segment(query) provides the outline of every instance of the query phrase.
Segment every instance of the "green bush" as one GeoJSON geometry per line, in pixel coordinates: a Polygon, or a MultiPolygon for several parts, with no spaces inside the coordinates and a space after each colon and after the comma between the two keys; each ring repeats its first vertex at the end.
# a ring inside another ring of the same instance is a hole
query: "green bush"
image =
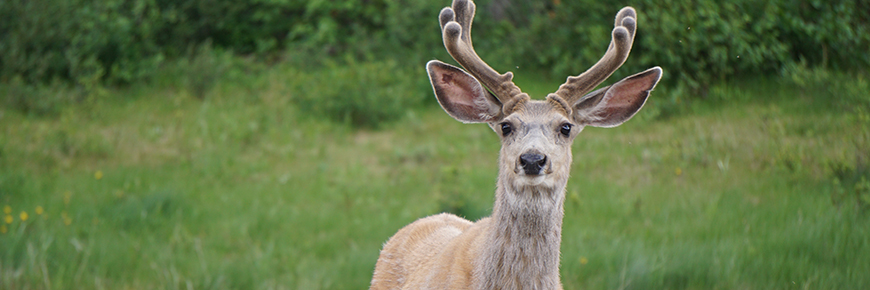
{"type": "MultiPolygon", "coordinates": [[[[870,1],[749,1],[676,0],[667,2],[655,1],[641,1],[633,4],[639,13],[638,33],[631,57],[616,77],[623,76],[658,64],[666,70],[665,81],[690,88],[692,92],[705,94],[710,83],[740,75],[775,73],[784,65],[795,61],[806,60],[811,66],[828,65],[843,69],[860,68],[870,65],[866,49],[870,44],[870,1]]],[[[519,49],[507,52],[506,58],[515,59],[517,64],[534,67],[549,68],[556,75],[578,74],[600,58],[609,42],[614,14],[626,3],[606,3],[598,1],[554,1],[533,6],[528,27],[516,27],[508,23],[505,29],[517,35],[505,45],[519,49]]]]}
{"type": "Polygon", "coordinates": [[[150,73],[160,64],[163,54],[154,39],[157,27],[153,26],[159,17],[158,11],[147,0],[130,1],[116,0],[100,1],[78,0],[11,0],[0,2],[0,17],[5,20],[0,23],[0,34],[4,38],[0,43],[0,80],[5,81],[19,75],[27,83],[49,82],[59,77],[88,86],[95,80],[111,79],[120,82],[132,81],[150,73]]]}
{"type": "Polygon", "coordinates": [[[83,92],[72,88],[67,84],[56,79],[50,83],[44,84],[26,84],[19,76],[5,83],[0,83],[0,103],[3,107],[10,108],[28,115],[35,116],[58,116],[63,107],[81,100],[84,96],[83,92]]]}
{"type": "Polygon", "coordinates": [[[185,71],[185,84],[189,92],[195,97],[199,99],[204,99],[206,95],[219,81],[230,65],[231,54],[225,52],[215,51],[210,42],[207,42],[191,52],[191,53],[183,67],[185,71]]]}
{"type": "Polygon", "coordinates": [[[791,56],[796,60],[805,59],[814,65],[818,64],[824,67],[830,66],[839,69],[863,68],[870,64],[870,55],[866,51],[870,44],[870,1],[866,0],[848,1],[806,1],[792,0],[785,2],[781,9],[782,40],[789,44],[791,56]]]}
{"type": "MultiPolygon", "coordinates": [[[[322,65],[322,59],[348,55],[358,61],[392,59],[403,68],[417,67],[429,59],[449,59],[442,46],[437,17],[441,8],[450,5],[451,0],[251,0],[247,1],[201,0],[0,0],[0,36],[0,84],[19,77],[25,84],[48,83],[60,79],[92,91],[99,85],[138,82],[151,76],[169,59],[190,57],[189,51],[209,42],[214,49],[252,56],[268,62],[281,59],[276,57],[313,59],[316,66],[322,65]]],[[[477,52],[500,71],[520,67],[527,71],[545,71],[559,78],[580,73],[594,63],[603,53],[609,41],[614,14],[625,4],[635,5],[639,13],[639,30],[631,58],[614,78],[622,77],[654,65],[662,66],[666,72],[664,81],[683,97],[705,96],[709,84],[731,77],[775,73],[786,64],[804,61],[807,65],[841,69],[862,69],[870,64],[870,0],[837,0],[831,1],[799,0],[753,1],[678,0],[665,2],[644,0],[633,3],[615,3],[589,0],[561,1],[478,0],[474,36],[477,52]]]]}

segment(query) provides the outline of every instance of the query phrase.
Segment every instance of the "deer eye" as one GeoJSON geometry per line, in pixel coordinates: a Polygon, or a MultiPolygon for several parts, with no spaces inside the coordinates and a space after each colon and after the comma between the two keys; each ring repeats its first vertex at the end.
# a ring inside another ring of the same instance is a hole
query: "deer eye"
{"type": "Polygon", "coordinates": [[[513,128],[511,124],[507,122],[505,122],[501,124],[502,135],[505,136],[509,135],[513,130],[513,128]]]}
{"type": "Polygon", "coordinates": [[[568,123],[563,123],[560,127],[560,132],[563,136],[567,137],[570,136],[571,131],[572,127],[572,124],[568,123]]]}

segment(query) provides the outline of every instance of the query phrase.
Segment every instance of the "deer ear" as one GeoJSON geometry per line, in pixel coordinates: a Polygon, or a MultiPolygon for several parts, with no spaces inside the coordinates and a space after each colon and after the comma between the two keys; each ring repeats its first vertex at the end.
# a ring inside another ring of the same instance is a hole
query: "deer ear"
{"type": "Polygon", "coordinates": [[[655,67],[643,72],[627,77],[612,85],[592,92],[579,99],[573,106],[573,117],[578,124],[599,127],[615,127],[627,121],[639,111],[655,86],[661,78],[662,72],[661,67],[655,67]]]}
{"type": "Polygon", "coordinates": [[[427,63],[427,71],[437,99],[442,108],[452,117],[464,123],[472,123],[491,122],[495,121],[500,117],[502,104],[473,77],[464,71],[454,66],[434,60],[427,63]]]}

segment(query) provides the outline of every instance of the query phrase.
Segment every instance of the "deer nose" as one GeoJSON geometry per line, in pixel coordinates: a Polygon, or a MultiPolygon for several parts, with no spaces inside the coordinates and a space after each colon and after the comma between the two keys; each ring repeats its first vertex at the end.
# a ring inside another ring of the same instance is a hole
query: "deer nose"
{"type": "Polygon", "coordinates": [[[539,175],[546,164],[547,159],[544,155],[536,153],[525,153],[520,156],[520,163],[526,175],[539,175]]]}

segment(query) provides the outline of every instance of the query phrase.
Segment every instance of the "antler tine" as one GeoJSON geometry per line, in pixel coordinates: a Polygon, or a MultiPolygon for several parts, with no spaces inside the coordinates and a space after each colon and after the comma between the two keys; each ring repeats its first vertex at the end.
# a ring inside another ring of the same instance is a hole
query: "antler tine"
{"type": "Polygon", "coordinates": [[[444,45],[450,55],[470,74],[491,91],[500,102],[504,103],[522,94],[521,90],[512,81],[513,76],[511,72],[500,74],[483,61],[476,53],[472,45],[471,28],[475,10],[475,4],[468,0],[453,0],[452,7],[445,7],[439,15],[444,45]]]}
{"type": "Polygon", "coordinates": [[[635,34],[636,28],[636,11],[631,7],[625,7],[618,12],[615,21],[615,27],[612,32],[612,40],[605,54],[596,64],[580,75],[568,77],[567,81],[554,93],[571,103],[584,95],[593,89],[605,80],[623,64],[627,58],[630,52],[635,34]]]}

